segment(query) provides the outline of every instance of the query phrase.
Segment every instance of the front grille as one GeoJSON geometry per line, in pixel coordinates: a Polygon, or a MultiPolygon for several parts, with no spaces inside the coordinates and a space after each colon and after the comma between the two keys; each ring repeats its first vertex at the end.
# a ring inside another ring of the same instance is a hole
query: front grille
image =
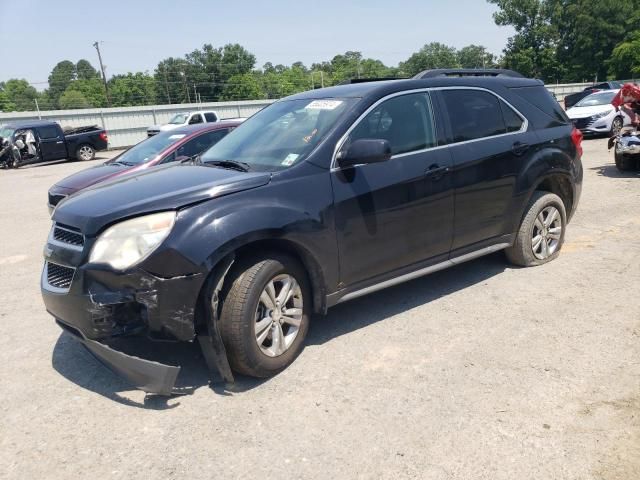
{"type": "Polygon", "coordinates": [[[589,117],[574,119],[573,122],[575,127],[580,130],[585,129],[591,126],[595,119],[591,116],[589,117]]]}
{"type": "Polygon", "coordinates": [[[74,275],[75,269],[73,268],[66,267],[49,262],[47,262],[45,267],[46,269],[47,283],[53,287],[63,289],[69,289],[74,275]]]}
{"type": "Polygon", "coordinates": [[[53,234],[53,238],[58,241],[64,243],[76,246],[84,246],[84,238],[82,234],[78,232],[73,231],[55,224],[53,234]]]}
{"type": "Polygon", "coordinates": [[[62,194],[57,195],[49,193],[48,195],[48,199],[49,205],[53,206],[53,207],[57,206],[58,203],[66,197],[66,195],[60,195],[62,194]]]}

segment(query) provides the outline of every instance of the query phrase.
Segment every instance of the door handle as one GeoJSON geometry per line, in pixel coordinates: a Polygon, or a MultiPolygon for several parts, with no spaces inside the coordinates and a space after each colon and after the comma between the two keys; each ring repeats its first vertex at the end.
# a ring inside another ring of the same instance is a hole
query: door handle
{"type": "Polygon", "coordinates": [[[523,154],[529,149],[530,145],[526,143],[520,142],[515,142],[512,146],[512,151],[515,155],[519,156],[523,154]]]}
{"type": "Polygon", "coordinates": [[[55,143],[59,144],[63,144],[64,142],[62,141],[58,141],[55,143]]]}
{"type": "Polygon", "coordinates": [[[433,181],[437,181],[444,177],[450,170],[450,166],[441,166],[437,164],[432,164],[425,173],[425,176],[433,180],[433,181]]]}

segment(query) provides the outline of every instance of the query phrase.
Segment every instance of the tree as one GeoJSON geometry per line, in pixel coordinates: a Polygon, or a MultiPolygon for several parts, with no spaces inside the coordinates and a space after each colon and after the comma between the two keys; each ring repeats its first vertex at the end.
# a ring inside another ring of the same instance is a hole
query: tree
{"type": "Polygon", "coordinates": [[[437,42],[432,42],[423,46],[419,51],[411,55],[407,61],[401,63],[399,68],[402,74],[409,76],[413,76],[424,70],[442,68],[455,68],[459,67],[458,59],[456,53],[456,49],[437,42]]]}
{"type": "Polygon", "coordinates": [[[566,79],[570,81],[601,81],[607,78],[607,63],[617,45],[623,42],[628,33],[639,30],[640,22],[640,0],[547,0],[552,15],[551,20],[559,35],[558,46],[558,61],[566,66],[566,79]]]}
{"type": "Polygon", "coordinates": [[[80,91],[68,89],[59,97],[59,107],[62,109],[73,109],[88,108],[92,106],[89,102],[80,91]]]}
{"type": "Polygon", "coordinates": [[[504,66],[518,71],[526,76],[537,77],[547,80],[558,80],[563,74],[561,66],[557,60],[556,51],[559,38],[558,30],[552,21],[553,7],[549,0],[488,0],[488,2],[497,5],[498,11],[494,13],[494,20],[497,25],[503,26],[510,25],[515,29],[516,34],[510,38],[504,51],[504,66]]]}
{"type": "Polygon", "coordinates": [[[256,76],[250,73],[245,73],[232,76],[229,78],[228,82],[223,91],[221,99],[224,100],[244,100],[264,98],[264,93],[256,76]]]}
{"type": "Polygon", "coordinates": [[[59,98],[62,94],[76,77],[76,65],[67,59],[56,64],[48,78],[49,90],[49,95],[57,106],[59,98]]]}
{"type": "Polygon", "coordinates": [[[76,73],[77,79],[82,80],[90,80],[96,78],[100,78],[100,76],[95,68],[91,64],[90,62],[84,59],[82,59],[77,62],[76,67],[76,73]]]}
{"type": "MultiPolygon", "coordinates": [[[[96,107],[104,107],[107,105],[104,87],[101,79],[97,77],[96,78],[77,80],[73,81],[65,91],[65,93],[72,92],[76,92],[80,93],[85,101],[86,107],[81,108],[96,107]]],[[[75,95],[70,98],[77,100],[80,96],[75,95]]],[[[60,102],[59,103],[60,108],[64,108],[60,102]]],[[[74,107],[78,109],[82,107],[74,107]]]]}
{"type": "Polygon", "coordinates": [[[109,88],[113,106],[123,106],[152,105],[156,103],[156,82],[154,78],[147,73],[139,72],[113,76],[109,81],[109,88]]]}
{"type": "Polygon", "coordinates": [[[5,83],[0,81],[0,111],[5,112],[14,111],[16,108],[15,104],[12,103],[4,90],[5,88],[5,83]]]}
{"type": "Polygon", "coordinates": [[[486,51],[485,46],[473,45],[474,44],[461,48],[457,53],[457,57],[458,63],[461,68],[494,68],[496,64],[494,55],[486,51]]]}
{"type": "Polygon", "coordinates": [[[624,79],[637,78],[640,74],[640,29],[628,35],[625,41],[618,44],[614,49],[608,63],[608,67],[610,75],[617,79],[624,79]]]}
{"type": "Polygon", "coordinates": [[[4,83],[2,90],[7,100],[6,101],[7,105],[13,107],[12,109],[19,111],[31,111],[36,109],[35,100],[38,96],[37,90],[24,79],[11,79],[4,83]]]}

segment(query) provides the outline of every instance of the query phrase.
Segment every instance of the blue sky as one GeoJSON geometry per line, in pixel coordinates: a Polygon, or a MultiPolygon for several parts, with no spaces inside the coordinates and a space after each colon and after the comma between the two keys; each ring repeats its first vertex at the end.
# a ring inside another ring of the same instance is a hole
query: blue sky
{"type": "Polygon", "coordinates": [[[153,71],[158,61],[169,56],[181,56],[206,43],[221,46],[227,43],[239,43],[257,56],[257,67],[266,62],[289,64],[299,60],[308,65],[316,61],[329,60],[336,54],[351,50],[363,51],[364,56],[377,58],[389,65],[396,65],[426,43],[436,41],[458,47],[473,43],[485,45],[492,53],[500,54],[512,30],[494,25],[492,16],[495,7],[482,0],[436,1],[430,0],[366,0],[350,1],[344,0],[302,1],[284,0],[227,2],[198,0],[167,1],[133,0],[82,1],[26,0],[16,1],[0,0],[0,80],[16,77],[26,79],[40,89],[45,88],[48,74],[57,62],[64,59],[76,61],[84,57],[97,67],[97,56],[92,44],[95,40],[102,41],[101,48],[108,76],[129,71],[153,71]]]}

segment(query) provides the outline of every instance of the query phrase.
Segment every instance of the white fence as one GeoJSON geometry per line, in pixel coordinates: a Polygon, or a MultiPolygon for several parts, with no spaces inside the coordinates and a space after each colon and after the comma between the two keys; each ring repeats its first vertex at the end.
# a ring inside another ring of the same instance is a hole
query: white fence
{"type": "Polygon", "coordinates": [[[200,110],[215,110],[221,118],[248,117],[273,102],[273,100],[257,100],[253,101],[220,102],[196,104],[180,104],[151,106],[90,109],[62,110],[35,112],[22,112],[0,113],[0,125],[16,121],[32,120],[37,119],[56,121],[63,126],[77,127],[87,125],[97,125],[107,130],[109,139],[109,148],[115,148],[131,146],[146,138],[146,128],[152,125],[167,123],[174,114],[180,112],[200,110]]]}
{"type": "MultiPolygon", "coordinates": [[[[180,112],[199,110],[216,110],[221,118],[248,117],[273,102],[275,100],[250,100],[252,101],[219,102],[196,104],[180,104],[134,107],[124,107],[93,109],[63,110],[35,112],[22,112],[0,113],[0,125],[15,121],[39,119],[56,121],[63,126],[77,127],[87,125],[97,125],[107,130],[109,137],[109,148],[115,148],[126,147],[137,143],[146,137],[146,128],[151,125],[167,123],[173,114],[180,112]]],[[[561,102],[567,94],[581,91],[592,83],[574,83],[572,84],[548,84],[547,88],[556,95],[557,100],[561,102]]]]}

